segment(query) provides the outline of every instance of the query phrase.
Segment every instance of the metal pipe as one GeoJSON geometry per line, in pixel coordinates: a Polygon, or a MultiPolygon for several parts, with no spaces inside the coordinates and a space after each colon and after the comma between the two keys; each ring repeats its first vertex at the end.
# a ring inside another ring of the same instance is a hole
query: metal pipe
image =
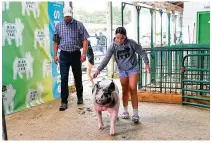
{"type": "Polygon", "coordinates": [[[126,4],[127,3],[123,2],[121,4],[121,16],[122,20],[121,18],[122,22],[121,20],[122,28],[124,25],[124,9],[126,4]]]}
{"type": "MultiPolygon", "coordinates": [[[[160,56],[161,56],[160,59],[161,64],[160,65],[160,75],[161,81],[160,85],[161,85],[160,91],[162,94],[162,78],[163,80],[162,76],[162,72],[163,58],[163,53],[161,49],[160,56]]],[[[161,41],[161,48],[163,44],[162,41],[162,37],[163,39],[162,34],[163,36],[162,29],[162,21],[163,11],[161,10],[158,12],[160,13],[161,23],[161,35],[160,33],[161,37],[160,35],[161,41]]]]}
{"type": "Polygon", "coordinates": [[[194,92],[198,92],[202,93],[200,92],[205,93],[210,93],[210,91],[208,90],[203,90],[195,89],[191,89],[185,88],[187,89],[183,88],[182,87],[182,91],[189,91],[194,92]]]}
{"type": "Polygon", "coordinates": [[[209,101],[211,100],[208,98],[204,98],[192,96],[183,96],[186,98],[198,100],[209,101]]]}
{"type": "Polygon", "coordinates": [[[184,105],[191,105],[200,107],[209,108],[211,107],[208,105],[200,104],[187,102],[183,102],[184,105]]]}
{"type": "MultiPolygon", "coordinates": [[[[3,140],[8,140],[7,132],[6,125],[5,115],[4,108],[3,97],[2,100],[2,123],[3,131],[2,132],[3,140]]],[[[2,88],[2,92],[5,92],[7,90],[5,85],[3,85],[2,88]]]]}
{"type": "MultiPolygon", "coordinates": [[[[140,17],[140,12],[141,8],[137,6],[136,5],[137,15],[137,43],[140,44],[140,19],[139,21],[140,17]]],[[[142,86],[142,72],[139,72],[139,80],[138,87],[141,88],[142,86]]],[[[138,55],[139,69],[139,71],[142,71],[142,66],[141,57],[142,56],[138,55]]]]}
{"type": "MultiPolygon", "coordinates": [[[[152,51],[150,55],[151,55],[150,61],[151,63],[151,82],[155,82],[155,73],[156,73],[155,69],[156,71],[155,66],[155,55],[152,51]]],[[[155,47],[154,46],[153,39],[153,14],[154,10],[152,9],[148,9],[150,10],[151,18],[151,48],[155,47]]]]}

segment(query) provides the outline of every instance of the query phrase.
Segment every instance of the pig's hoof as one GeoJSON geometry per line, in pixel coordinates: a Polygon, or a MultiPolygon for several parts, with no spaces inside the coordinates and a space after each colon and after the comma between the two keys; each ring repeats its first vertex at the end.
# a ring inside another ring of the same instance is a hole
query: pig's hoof
{"type": "Polygon", "coordinates": [[[104,126],[100,127],[98,128],[102,130],[104,129],[104,126]]]}
{"type": "Polygon", "coordinates": [[[110,132],[111,137],[112,136],[115,136],[115,132],[110,132]]]}
{"type": "Polygon", "coordinates": [[[104,128],[104,126],[102,125],[98,125],[99,129],[103,130],[104,128]]]}
{"type": "Polygon", "coordinates": [[[115,130],[114,129],[110,129],[110,135],[113,136],[115,135],[115,130]]]}

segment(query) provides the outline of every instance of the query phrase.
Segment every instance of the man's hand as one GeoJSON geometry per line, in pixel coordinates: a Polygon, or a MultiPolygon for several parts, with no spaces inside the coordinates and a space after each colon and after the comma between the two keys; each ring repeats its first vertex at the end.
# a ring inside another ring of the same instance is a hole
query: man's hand
{"type": "Polygon", "coordinates": [[[55,64],[58,64],[59,59],[57,55],[55,57],[54,55],[54,60],[55,64]]]}
{"type": "Polygon", "coordinates": [[[81,57],[81,63],[83,63],[86,59],[86,55],[84,54],[82,54],[81,57]]]}
{"type": "Polygon", "coordinates": [[[151,69],[147,63],[145,66],[145,67],[149,74],[151,71],[151,69]]]}
{"type": "Polygon", "coordinates": [[[93,78],[96,78],[99,74],[100,73],[96,71],[93,75],[93,78]]]}

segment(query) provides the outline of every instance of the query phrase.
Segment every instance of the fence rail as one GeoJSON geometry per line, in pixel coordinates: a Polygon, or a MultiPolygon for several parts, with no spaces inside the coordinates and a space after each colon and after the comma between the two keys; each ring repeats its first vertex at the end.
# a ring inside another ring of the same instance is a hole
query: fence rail
{"type": "MultiPolygon", "coordinates": [[[[170,93],[181,94],[181,70],[183,58],[184,57],[189,54],[203,54],[210,53],[210,45],[196,44],[186,44],[188,45],[182,44],[184,45],[178,45],[162,47],[149,48],[145,48],[146,51],[150,60],[151,72],[149,75],[145,69],[145,67],[144,62],[140,61],[143,59],[140,57],[138,58],[139,68],[140,70],[138,84],[140,90],[142,91],[146,91],[162,93],[170,93]]],[[[201,59],[201,57],[197,57],[193,56],[188,58],[184,61],[185,66],[190,70],[189,68],[195,68],[200,69],[202,64],[205,67],[209,67],[210,63],[210,61],[209,57],[205,57],[204,59],[201,59]]],[[[187,74],[188,77],[198,79],[201,75],[201,71],[189,71],[187,74]]],[[[210,74],[203,74],[204,78],[208,78],[210,74]]],[[[196,86],[192,84],[193,88],[196,86]]]]}
{"type": "Polygon", "coordinates": [[[181,73],[182,97],[182,103],[186,105],[192,105],[201,107],[210,108],[210,64],[209,62],[210,58],[210,54],[201,52],[201,54],[189,54],[184,57],[182,63],[181,73]],[[191,57],[195,57],[200,59],[200,65],[197,65],[193,67],[189,67],[185,65],[185,61],[191,57]],[[194,74],[198,76],[189,76],[190,74],[194,74]]]}

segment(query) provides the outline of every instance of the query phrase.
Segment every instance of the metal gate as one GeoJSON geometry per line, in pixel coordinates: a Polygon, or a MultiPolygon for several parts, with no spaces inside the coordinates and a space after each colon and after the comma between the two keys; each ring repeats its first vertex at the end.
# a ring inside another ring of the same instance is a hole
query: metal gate
{"type": "MultiPolygon", "coordinates": [[[[174,94],[181,94],[181,72],[180,68],[182,67],[183,56],[184,57],[189,54],[194,54],[209,53],[210,51],[210,45],[196,44],[184,44],[180,45],[176,45],[164,47],[146,48],[145,49],[149,58],[151,63],[154,63],[155,66],[150,68],[155,70],[151,70],[151,74],[149,75],[146,70],[145,67],[145,63],[140,60],[140,70],[139,75],[140,79],[138,81],[139,90],[157,93],[174,94]]],[[[185,59],[184,64],[184,66],[189,67],[201,67],[201,61],[206,60],[208,60],[203,62],[208,62],[207,64],[209,65],[210,60],[205,58],[203,59],[196,57],[192,57],[194,58],[189,58],[185,59]]],[[[199,71],[196,75],[192,75],[192,77],[201,75],[199,71]]]]}
{"type": "Polygon", "coordinates": [[[202,52],[199,54],[189,54],[184,57],[182,63],[181,71],[181,75],[182,99],[182,104],[185,105],[191,105],[201,107],[210,108],[210,55],[211,54],[202,52]],[[185,65],[185,61],[188,60],[195,60],[196,62],[188,66],[189,65],[185,65]]]}

